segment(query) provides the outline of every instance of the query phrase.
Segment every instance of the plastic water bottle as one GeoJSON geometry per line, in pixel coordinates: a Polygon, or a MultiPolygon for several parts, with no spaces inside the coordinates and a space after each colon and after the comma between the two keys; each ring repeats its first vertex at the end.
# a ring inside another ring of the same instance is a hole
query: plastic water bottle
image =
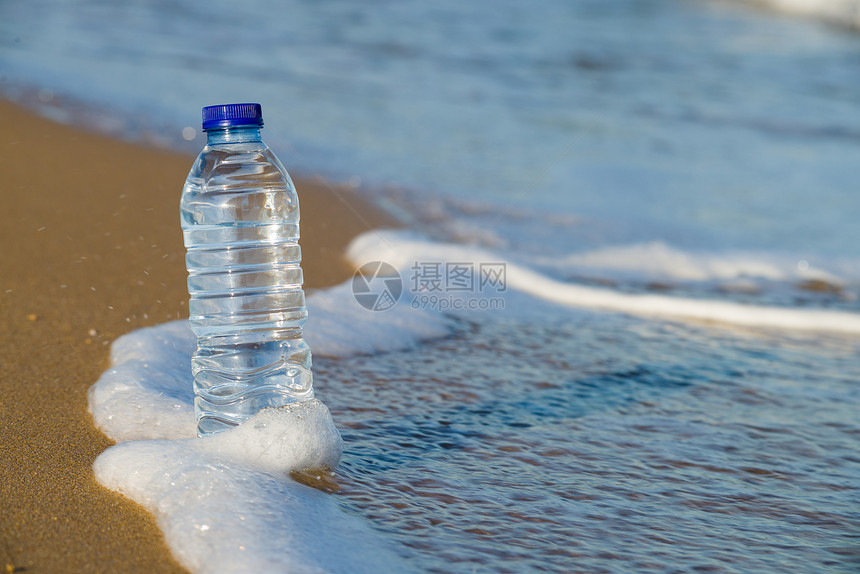
{"type": "Polygon", "coordinates": [[[283,166],[261,138],[262,113],[260,104],[231,104],[203,107],[203,129],[209,139],[189,173],[181,198],[181,220],[187,255],[190,324],[197,337],[197,348],[192,358],[198,436],[203,436],[231,428],[264,409],[313,398],[311,363],[311,353],[301,334],[306,316],[299,240],[299,207],[296,189],[283,166]]]}

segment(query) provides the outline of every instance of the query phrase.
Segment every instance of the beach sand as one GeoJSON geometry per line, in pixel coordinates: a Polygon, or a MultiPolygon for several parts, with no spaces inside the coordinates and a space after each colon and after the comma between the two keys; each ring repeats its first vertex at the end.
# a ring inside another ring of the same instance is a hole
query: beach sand
{"type": "MultiPolygon", "coordinates": [[[[0,465],[0,567],[28,572],[180,572],[185,570],[172,559],[153,518],[137,504],[96,484],[91,467],[96,457],[112,443],[95,428],[87,408],[87,390],[108,366],[109,343],[130,330],[187,316],[186,274],[179,218],[179,194],[193,158],[138,146],[52,123],[11,104],[0,102],[0,167],[2,222],[0,226],[0,316],[5,333],[0,352],[0,449],[3,461],[0,465]]],[[[393,224],[392,220],[345,189],[333,188],[320,181],[295,178],[301,201],[303,266],[307,289],[343,282],[353,271],[341,254],[350,238],[373,227],[393,224]]]]}

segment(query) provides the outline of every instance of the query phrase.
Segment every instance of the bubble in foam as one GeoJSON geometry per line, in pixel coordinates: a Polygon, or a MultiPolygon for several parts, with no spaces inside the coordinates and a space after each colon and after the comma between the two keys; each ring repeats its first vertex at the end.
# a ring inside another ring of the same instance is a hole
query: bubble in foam
{"type": "Polygon", "coordinates": [[[194,441],[201,451],[224,458],[228,458],[252,465],[257,468],[286,475],[291,471],[312,468],[336,468],[342,453],[342,440],[327,407],[319,400],[313,399],[276,408],[266,408],[243,424],[228,431],[219,433],[200,441],[194,441]]]}
{"type": "Polygon", "coordinates": [[[154,514],[175,557],[192,572],[400,572],[409,570],[399,556],[359,518],[343,512],[332,497],[291,480],[288,473],[293,470],[337,466],[343,443],[326,406],[317,399],[275,409],[265,409],[241,425],[210,437],[173,440],[126,441],[106,450],[94,463],[95,478],[102,484],[133,499],[154,514]]]}

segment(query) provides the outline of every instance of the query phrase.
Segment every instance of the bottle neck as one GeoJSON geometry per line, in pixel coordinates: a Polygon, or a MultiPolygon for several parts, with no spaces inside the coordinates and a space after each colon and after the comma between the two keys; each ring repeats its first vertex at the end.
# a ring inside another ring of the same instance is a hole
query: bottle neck
{"type": "Polygon", "coordinates": [[[234,127],[214,129],[207,131],[208,145],[231,144],[238,143],[261,142],[261,127],[256,127],[245,126],[243,127],[234,127]]]}

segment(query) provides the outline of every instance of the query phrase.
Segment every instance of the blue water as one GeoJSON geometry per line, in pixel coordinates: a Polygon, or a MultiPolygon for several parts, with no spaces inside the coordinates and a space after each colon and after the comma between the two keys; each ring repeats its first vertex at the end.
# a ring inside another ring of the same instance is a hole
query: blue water
{"type": "Polygon", "coordinates": [[[423,572],[854,572],[860,565],[860,457],[858,453],[860,403],[858,342],[838,339],[755,335],[586,313],[566,313],[540,322],[505,321],[466,325],[453,337],[415,351],[341,361],[317,360],[318,393],[326,398],[347,445],[338,473],[348,508],[373,520],[377,528],[403,543],[423,572]]]}
{"type": "MultiPolygon", "coordinates": [[[[479,245],[564,280],[618,289],[856,311],[860,287],[860,199],[856,186],[860,141],[860,34],[821,22],[750,10],[740,2],[650,0],[512,2],[243,2],[112,3],[78,0],[58,2],[0,3],[0,93],[58,119],[154,144],[195,152],[202,146],[198,112],[204,104],[259,100],[266,114],[266,139],[291,172],[348,183],[433,238],[479,245]]],[[[411,351],[315,362],[320,395],[331,407],[347,441],[337,499],[399,543],[427,571],[855,571],[860,567],[858,350],[855,338],[720,329],[566,311],[504,320],[476,312],[451,337],[411,351]]]]}

